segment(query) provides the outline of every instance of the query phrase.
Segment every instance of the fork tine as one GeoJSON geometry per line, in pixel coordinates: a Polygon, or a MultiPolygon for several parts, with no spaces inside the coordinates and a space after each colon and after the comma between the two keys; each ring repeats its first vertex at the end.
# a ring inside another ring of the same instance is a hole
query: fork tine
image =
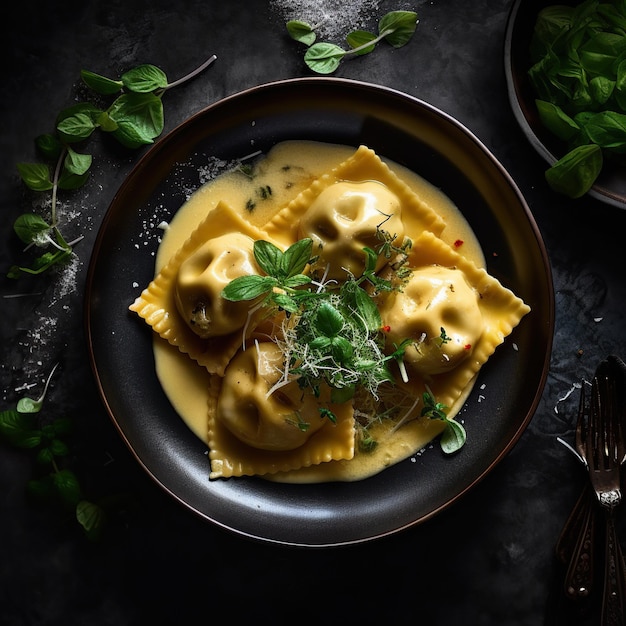
{"type": "Polygon", "coordinates": [[[626,364],[618,357],[614,355],[610,355],[608,359],[612,369],[612,381],[614,385],[613,394],[615,417],[617,444],[617,457],[621,465],[626,461],[626,364]]]}
{"type": "Polygon", "coordinates": [[[577,419],[575,431],[575,447],[582,460],[586,463],[586,446],[587,424],[587,419],[586,415],[587,411],[586,402],[585,383],[583,380],[581,387],[577,419]]]}

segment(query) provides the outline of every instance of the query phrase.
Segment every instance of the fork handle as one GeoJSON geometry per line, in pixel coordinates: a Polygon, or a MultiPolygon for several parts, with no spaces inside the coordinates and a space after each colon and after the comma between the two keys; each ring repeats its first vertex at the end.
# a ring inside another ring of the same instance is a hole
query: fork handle
{"type": "Polygon", "coordinates": [[[594,562],[595,554],[594,550],[596,522],[596,508],[591,489],[585,488],[581,494],[572,513],[573,521],[569,531],[574,533],[574,543],[569,547],[568,554],[561,554],[568,566],[564,582],[564,592],[567,597],[573,600],[589,597],[594,585],[594,562]]]}
{"type": "Polygon", "coordinates": [[[616,531],[613,510],[608,510],[606,516],[605,559],[605,573],[602,608],[602,617],[601,622],[602,626],[624,626],[626,622],[626,566],[624,558],[616,531]]]}

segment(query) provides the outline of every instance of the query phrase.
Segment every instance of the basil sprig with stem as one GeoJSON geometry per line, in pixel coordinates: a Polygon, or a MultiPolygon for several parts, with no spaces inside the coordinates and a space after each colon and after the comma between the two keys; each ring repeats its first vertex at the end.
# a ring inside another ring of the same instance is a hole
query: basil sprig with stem
{"type": "Polygon", "coordinates": [[[85,498],[79,480],[70,465],[70,449],[67,439],[72,430],[72,421],[64,416],[46,420],[40,416],[51,379],[57,368],[57,363],[48,376],[43,392],[38,398],[22,397],[13,409],[0,411],[0,438],[18,448],[31,451],[38,467],[42,469],[38,476],[28,482],[28,492],[42,500],[57,501],[63,506],[74,510],[75,517],[89,539],[95,540],[100,537],[105,521],[105,512],[101,506],[85,498]]]}
{"type": "Polygon", "coordinates": [[[62,110],[57,117],[55,132],[37,136],[35,143],[38,152],[45,162],[31,163],[19,162],[17,168],[21,179],[29,189],[38,192],[52,191],[50,222],[32,213],[21,214],[14,223],[14,229],[19,238],[30,247],[53,248],[34,259],[30,266],[13,264],[6,275],[10,278],[39,274],[65,261],[71,256],[74,246],[82,237],[68,243],[58,228],[57,209],[59,190],[74,190],[83,186],[88,178],[93,159],[91,155],[79,152],[75,147],[89,139],[96,130],[108,133],[126,148],[135,149],[152,143],[163,132],[164,120],[162,97],[166,91],[191,79],[201,72],[217,58],[213,55],[199,67],[179,80],[169,83],[166,74],[158,67],[151,65],[141,65],[123,74],[118,81],[86,70],[80,71],[83,82],[100,97],[115,97],[105,109],[90,102],[82,102],[62,110]]]}
{"type": "Polygon", "coordinates": [[[316,42],[317,36],[315,32],[315,27],[301,20],[294,20],[287,22],[286,27],[290,36],[297,41],[307,46],[304,58],[306,65],[313,71],[320,74],[331,74],[338,68],[342,60],[350,55],[361,56],[372,52],[380,41],[385,41],[394,47],[399,48],[407,44],[415,32],[418,22],[417,14],[412,11],[392,11],[383,16],[378,23],[378,33],[361,30],[355,30],[347,35],[346,39],[350,48],[346,50],[335,44],[328,42],[316,42]]]}

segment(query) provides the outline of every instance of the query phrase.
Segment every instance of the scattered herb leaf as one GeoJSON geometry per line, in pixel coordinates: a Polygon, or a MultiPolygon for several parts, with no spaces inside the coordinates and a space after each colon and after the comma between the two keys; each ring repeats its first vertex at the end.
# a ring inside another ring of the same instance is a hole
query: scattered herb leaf
{"type": "Polygon", "coordinates": [[[398,48],[407,44],[415,32],[418,22],[417,14],[412,11],[392,11],[383,16],[379,21],[377,34],[361,30],[355,30],[348,34],[346,39],[349,46],[347,50],[333,43],[316,41],[315,27],[305,22],[298,20],[287,21],[286,27],[289,34],[293,39],[308,46],[304,56],[305,64],[313,71],[320,74],[331,74],[337,69],[344,58],[350,55],[361,56],[372,52],[378,43],[384,40],[394,47],[398,48]]]}
{"type": "Polygon", "coordinates": [[[28,266],[15,264],[10,267],[6,276],[15,279],[25,275],[39,274],[69,259],[73,252],[73,247],[82,237],[68,243],[58,230],[57,211],[57,191],[78,189],[86,183],[92,164],[92,156],[75,151],[72,145],[87,140],[97,130],[110,134],[126,148],[135,149],[151,143],[162,133],[164,126],[162,95],[169,89],[189,80],[210,65],[216,59],[214,55],[187,76],[169,84],[165,73],[153,65],[141,65],[123,74],[120,80],[111,79],[87,70],[80,71],[82,80],[93,91],[101,96],[115,97],[108,107],[103,109],[89,102],[78,103],[61,111],[57,117],[55,132],[36,137],[35,146],[46,163],[18,163],[17,168],[22,180],[29,189],[38,192],[52,191],[50,224],[32,214],[19,215],[14,224],[14,229],[19,238],[29,246],[52,247],[55,251],[46,251],[28,266]]]}

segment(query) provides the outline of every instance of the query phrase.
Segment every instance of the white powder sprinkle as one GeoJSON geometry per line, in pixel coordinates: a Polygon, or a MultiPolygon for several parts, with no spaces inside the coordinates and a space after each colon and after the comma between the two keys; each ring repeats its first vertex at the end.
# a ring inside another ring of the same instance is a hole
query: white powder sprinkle
{"type": "Polygon", "coordinates": [[[271,0],[270,6],[281,16],[283,21],[298,20],[305,22],[312,26],[320,38],[335,41],[343,38],[350,32],[357,29],[366,29],[371,28],[371,19],[377,20],[383,16],[378,14],[381,0],[352,0],[348,3],[342,0],[271,0]]]}

